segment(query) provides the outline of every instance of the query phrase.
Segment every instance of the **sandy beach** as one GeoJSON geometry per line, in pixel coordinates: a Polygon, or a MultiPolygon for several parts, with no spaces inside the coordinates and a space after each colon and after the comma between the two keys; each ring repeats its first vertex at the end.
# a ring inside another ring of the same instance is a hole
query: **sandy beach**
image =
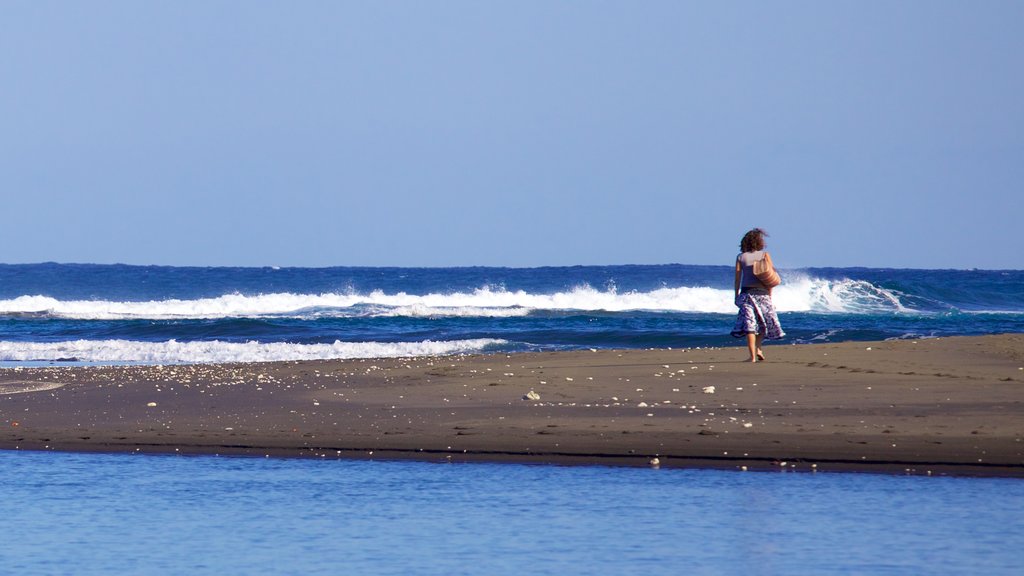
{"type": "Polygon", "coordinates": [[[744,348],[620,350],[219,365],[9,368],[0,370],[0,449],[393,459],[412,458],[436,461],[491,460],[572,464],[653,465],[664,467],[709,467],[748,470],[771,469],[1024,477],[1024,335],[1015,335],[766,347],[767,363],[743,363],[744,348]]]}

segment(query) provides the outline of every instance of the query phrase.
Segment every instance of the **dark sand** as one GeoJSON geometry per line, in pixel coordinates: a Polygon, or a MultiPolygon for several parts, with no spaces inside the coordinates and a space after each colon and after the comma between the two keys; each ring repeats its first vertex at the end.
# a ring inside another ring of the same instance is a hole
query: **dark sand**
{"type": "Polygon", "coordinates": [[[767,363],[744,363],[745,348],[560,352],[423,358],[183,366],[22,368],[0,370],[0,449],[419,459],[436,461],[493,460],[560,463],[648,465],[655,456],[663,467],[853,471],[1024,477],[1024,334],[925,340],[766,347],[767,363]],[[540,399],[523,399],[532,390],[540,399]]]}

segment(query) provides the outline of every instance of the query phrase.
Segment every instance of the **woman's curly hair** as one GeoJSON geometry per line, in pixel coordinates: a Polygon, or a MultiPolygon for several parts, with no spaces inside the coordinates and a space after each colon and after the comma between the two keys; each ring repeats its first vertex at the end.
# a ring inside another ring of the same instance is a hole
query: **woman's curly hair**
{"type": "Polygon", "coordinates": [[[768,233],[759,228],[754,228],[746,233],[743,237],[740,244],[740,248],[742,252],[752,252],[765,249],[765,243],[764,238],[768,236],[768,233]]]}

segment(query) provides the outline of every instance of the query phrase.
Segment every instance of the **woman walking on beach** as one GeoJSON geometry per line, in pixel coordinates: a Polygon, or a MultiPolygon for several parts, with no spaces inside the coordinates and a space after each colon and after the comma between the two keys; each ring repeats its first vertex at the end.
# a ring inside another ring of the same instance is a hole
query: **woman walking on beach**
{"type": "Polygon", "coordinates": [[[731,335],[737,338],[746,337],[750,356],[750,362],[764,361],[765,357],[761,347],[764,340],[780,339],[785,335],[780,325],[771,297],[772,287],[766,285],[754,274],[754,264],[766,257],[764,237],[768,234],[757,227],[747,232],[740,242],[741,253],[736,257],[734,290],[736,306],[740,309],[731,335]]]}

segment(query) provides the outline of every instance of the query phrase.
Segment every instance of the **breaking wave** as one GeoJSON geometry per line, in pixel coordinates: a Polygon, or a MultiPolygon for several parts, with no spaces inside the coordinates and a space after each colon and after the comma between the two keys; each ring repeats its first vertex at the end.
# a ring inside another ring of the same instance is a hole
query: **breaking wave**
{"type": "MultiPolygon", "coordinates": [[[[543,311],[595,311],[618,312],[630,311],[730,313],[735,311],[732,290],[702,286],[664,287],[648,291],[620,292],[613,288],[602,290],[584,284],[569,290],[545,294],[483,287],[471,291],[417,295],[400,292],[388,294],[380,290],[363,293],[335,293],[313,294],[277,293],[253,295],[233,294],[189,300],[174,299],[150,301],[60,300],[45,296],[27,295],[0,301],[0,316],[31,316],[89,320],[254,318],[261,317],[288,317],[305,319],[325,317],[517,317],[543,311]]],[[[796,276],[776,288],[773,295],[779,312],[812,312],[862,314],[911,312],[916,311],[905,305],[898,291],[885,289],[863,280],[829,280],[796,276]]]]}
{"type": "Polygon", "coordinates": [[[0,361],[12,362],[45,361],[71,361],[95,363],[219,363],[405,357],[434,356],[481,352],[503,345],[506,341],[498,339],[471,339],[469,340],[405,342],[344,342],[336,341],[332,344],[312,344],[206,341],[179,342],[175,340],[156,342],[121,340],[83,340],[60,342],[22,342],[0,341],[0,361]]]}

